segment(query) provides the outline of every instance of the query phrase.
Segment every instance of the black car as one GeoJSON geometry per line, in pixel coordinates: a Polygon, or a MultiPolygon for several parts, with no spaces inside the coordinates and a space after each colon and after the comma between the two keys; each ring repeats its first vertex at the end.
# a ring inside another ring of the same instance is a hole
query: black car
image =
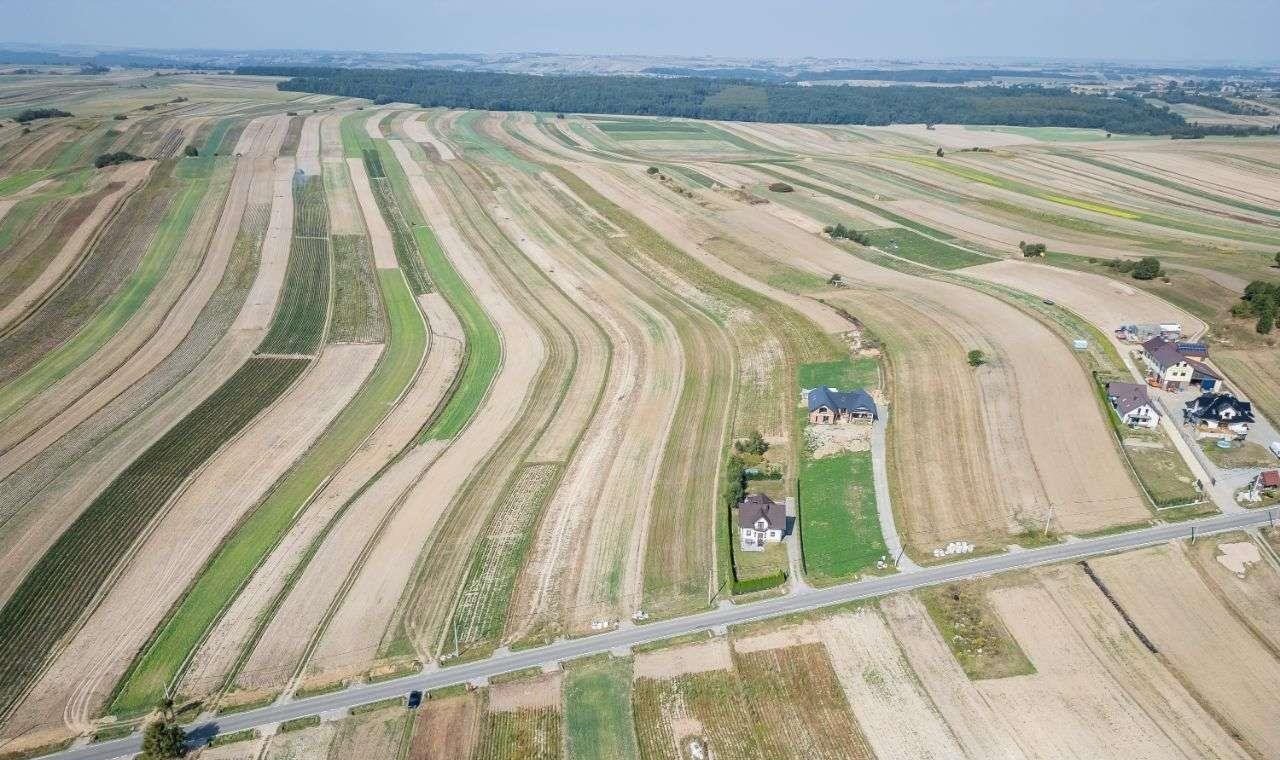
{"type": "Polygon", "coordinates": [[[414,690],[408,693],[406,705],[410,709],[415,709],[420,706],[422,699],[422,692],[418,690],[414,690]]]}

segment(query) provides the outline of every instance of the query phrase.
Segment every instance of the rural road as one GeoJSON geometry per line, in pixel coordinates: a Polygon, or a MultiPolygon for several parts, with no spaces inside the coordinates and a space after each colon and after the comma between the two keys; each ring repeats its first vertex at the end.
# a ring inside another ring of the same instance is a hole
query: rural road
{"type": "MultiPolygon", "coordinates": [[[[418,674],[370,685],[356,685],[346,690],[254,709],[187,726],[189,737],[201,744],[214,735],[265,726],[300,717],[331,712],[406,694],[409,690],[429,690],[552,663],[710,629],[789,614],[974,577],[1137,548],[1191,536],[1266,525],[1280,516],[1280,508],[1222,515],[1088,539],[1073,539],[1051,546],[970,559],[817,590],[810,590],[742,606],[730,605],[694,615],[621,629],[445,668],[433,666],[418,674]]],[[[126,738],[67,750],[48,756],[62,760],[107,760],[130,755],[140,750],[140,733],[126,738]]]]}

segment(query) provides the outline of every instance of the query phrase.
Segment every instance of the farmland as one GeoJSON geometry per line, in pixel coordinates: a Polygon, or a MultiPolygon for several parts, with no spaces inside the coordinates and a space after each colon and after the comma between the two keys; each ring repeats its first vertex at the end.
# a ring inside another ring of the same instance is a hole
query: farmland
{"type": "MultiPolygon", "coordinates": [[[[77,116],[34,121],[30,132],[0,126],[0,757],[87,736],[136,734],[166,695],[194,713],[233,712],[632,627],[894,573],[903,578],[974,552],[993,555],[1185,519],[1190,514],[1245,512],[1228,494],[1269,464],[1261,435],[1229,455],[1184,441],[1173,397],[1168,426],[1129,431],[1100,397],[1098,380],[1141,380],[1146,365],[1116,326],[1176,322],[1268,424],[1280,413],[1280,350],[1240,303],[1250,280],[1273,281],[1280,242],[1279,141],[1272,137],[1167,141],[1048,127],[821,126],[431,109],[277,90],[269,78],[174,72],[147,81],[115,69],[102,77],[33,75],[45,91],[0,81],[6,108],[64,105],[77,116]],[[794,505],[793,536],[761,553],[741,552],[734,508],[739,486],[794,505]],[[806,420],[800,388],[867,388],[880,410],[877,423],[824,430],[806,420]],[[146,160],[95,169],[93,156],[127,149],[146,160]],[[1121,262],[1157,256],[1162,270],[1146,281],[1121,262]]],[[[932,586],[628,652],[625,648],[427,695],[417,713],[396,702],[296,721],[203,751],[207,757],[613,758],[724,757],[1062,757],[1264,757],[1280,753],[1271,713],[1279,672],[1274,549],[1254,533],[1235,533],[932,586]]],[[[754,107],[750,90],[728,90],[708,108],[754,107]]]]}

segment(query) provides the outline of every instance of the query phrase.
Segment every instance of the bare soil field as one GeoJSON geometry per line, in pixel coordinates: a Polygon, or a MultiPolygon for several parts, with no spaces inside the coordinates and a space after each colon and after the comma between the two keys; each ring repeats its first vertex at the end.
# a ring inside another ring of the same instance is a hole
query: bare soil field
{"type": "Polygon", "coordinates": [[[478,694],[470,693],[443,699],[432,699],[425,704],[418,715],[409,756],[410,760],[470,760],[473,749],[478,739],[480,724],[481,700],[478,694]]]}
{"type": "Polygon", "coordinates": [[[1244,746],[1259,756],[1270,756],[1280,752],[1280,731],[1268,706],[1275,697],[1280,669],[1276,654],[1234,615],[1226,603],[1211,589],[1189,559],[1186,547],[1179,543],[1103,558],[1091,563],[1119,603],[1159,651],[1174,673],[1227,730],[1239,735],[1244,746]],[[1158,595],[1148,592],[1154,582],[1167,591],[1158,595]]]}
{"type": "Polygon", "coordinates": [[[714,638],[704,642],[667,648],[636,654],[632,672],[636,679],[647,678],[658,680],[679,676],[716,670],[728,670],[734,667],[732,655],[728,641],[723,638],[714,638]]]}

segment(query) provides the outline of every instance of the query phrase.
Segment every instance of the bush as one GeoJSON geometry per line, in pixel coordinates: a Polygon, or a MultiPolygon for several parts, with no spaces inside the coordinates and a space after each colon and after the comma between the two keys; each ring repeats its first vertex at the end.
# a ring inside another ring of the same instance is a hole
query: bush
{"type": "Polygon", "coordinates": [[[188,157],[198,157],[199,153],[198,148],[194,145],[188,144],[184,149],[184,155],[188,157]]]}
{"type": "Polygon", "coordinates": [[[26,123],[38,119],[49,118],[70,117],[74,114],[59,109],[49,108],[40,108],[36,109],[26,109],[19,113],[14,119],[19,123],[26,123]]]}
{"type": "Polygon", "coordinates": [[[734,446],[736,452],[741,453],[754,454],[752,455],[761,456],[768,451],[769,445],[763,438],[761,434],[758,430],[753,430],[746,441],[735,441],[734,446]]]}
{"type": "Polygon", "coordinates": [[[123,114],[117,114],[113,116],[113,120],[120,121],[127,120],[127,115],[123,114]]]}
{"type": "Polygon", "coordinates": [[[835,224],[837,225],[824,227],[824,232],[834,239],[845,239],[850,240],[864,246],[870,246],[870,241],[867,235],[855,229],[847,228],[841,223],[835,224]]]}
{"type": "Polygon", "coordinates": [[[646,169],[647,174],[651,176],[659,174],[659,170],[656,166],[651,166],[646,169]]]}
{"type": "Polygon", "coordinates": [[[984,352],[978,349],[973,349],[968,352],[967,357],[968,364],[973,367],[977,367],[986,363],[984,352]]]}
{"type": "MultiPolygon", "coordinates": [[[[794,191],[793,187],[787,183],[783,182],[774,182],[769,185],[769,190],[776,193],[789,193],[794,191]]],[[[1279,258],[1280,254],[1277,254],[1279,258]]]]}
{"type": "Polygon", "coordinates": [[[1160,261],[1154,257],[1144,257],[1137,262],[1132,271],[1132,278],[1140,280],[1150,280],[1160,276],[1162,272],[1160,261]]]}
{"type": "Polygon", "coordinates": [[[112,165],[144,160],[142,157],[123,151],[99,155],[94,161],[94,167],[101,168],[112,165]]]}
{"type": "Polygon", "coordinates": [[[1024,257],[1043,257],[1048,249],[1044,243],[1028,243],[1021,240],[1019,247],[1024,257]]]}

